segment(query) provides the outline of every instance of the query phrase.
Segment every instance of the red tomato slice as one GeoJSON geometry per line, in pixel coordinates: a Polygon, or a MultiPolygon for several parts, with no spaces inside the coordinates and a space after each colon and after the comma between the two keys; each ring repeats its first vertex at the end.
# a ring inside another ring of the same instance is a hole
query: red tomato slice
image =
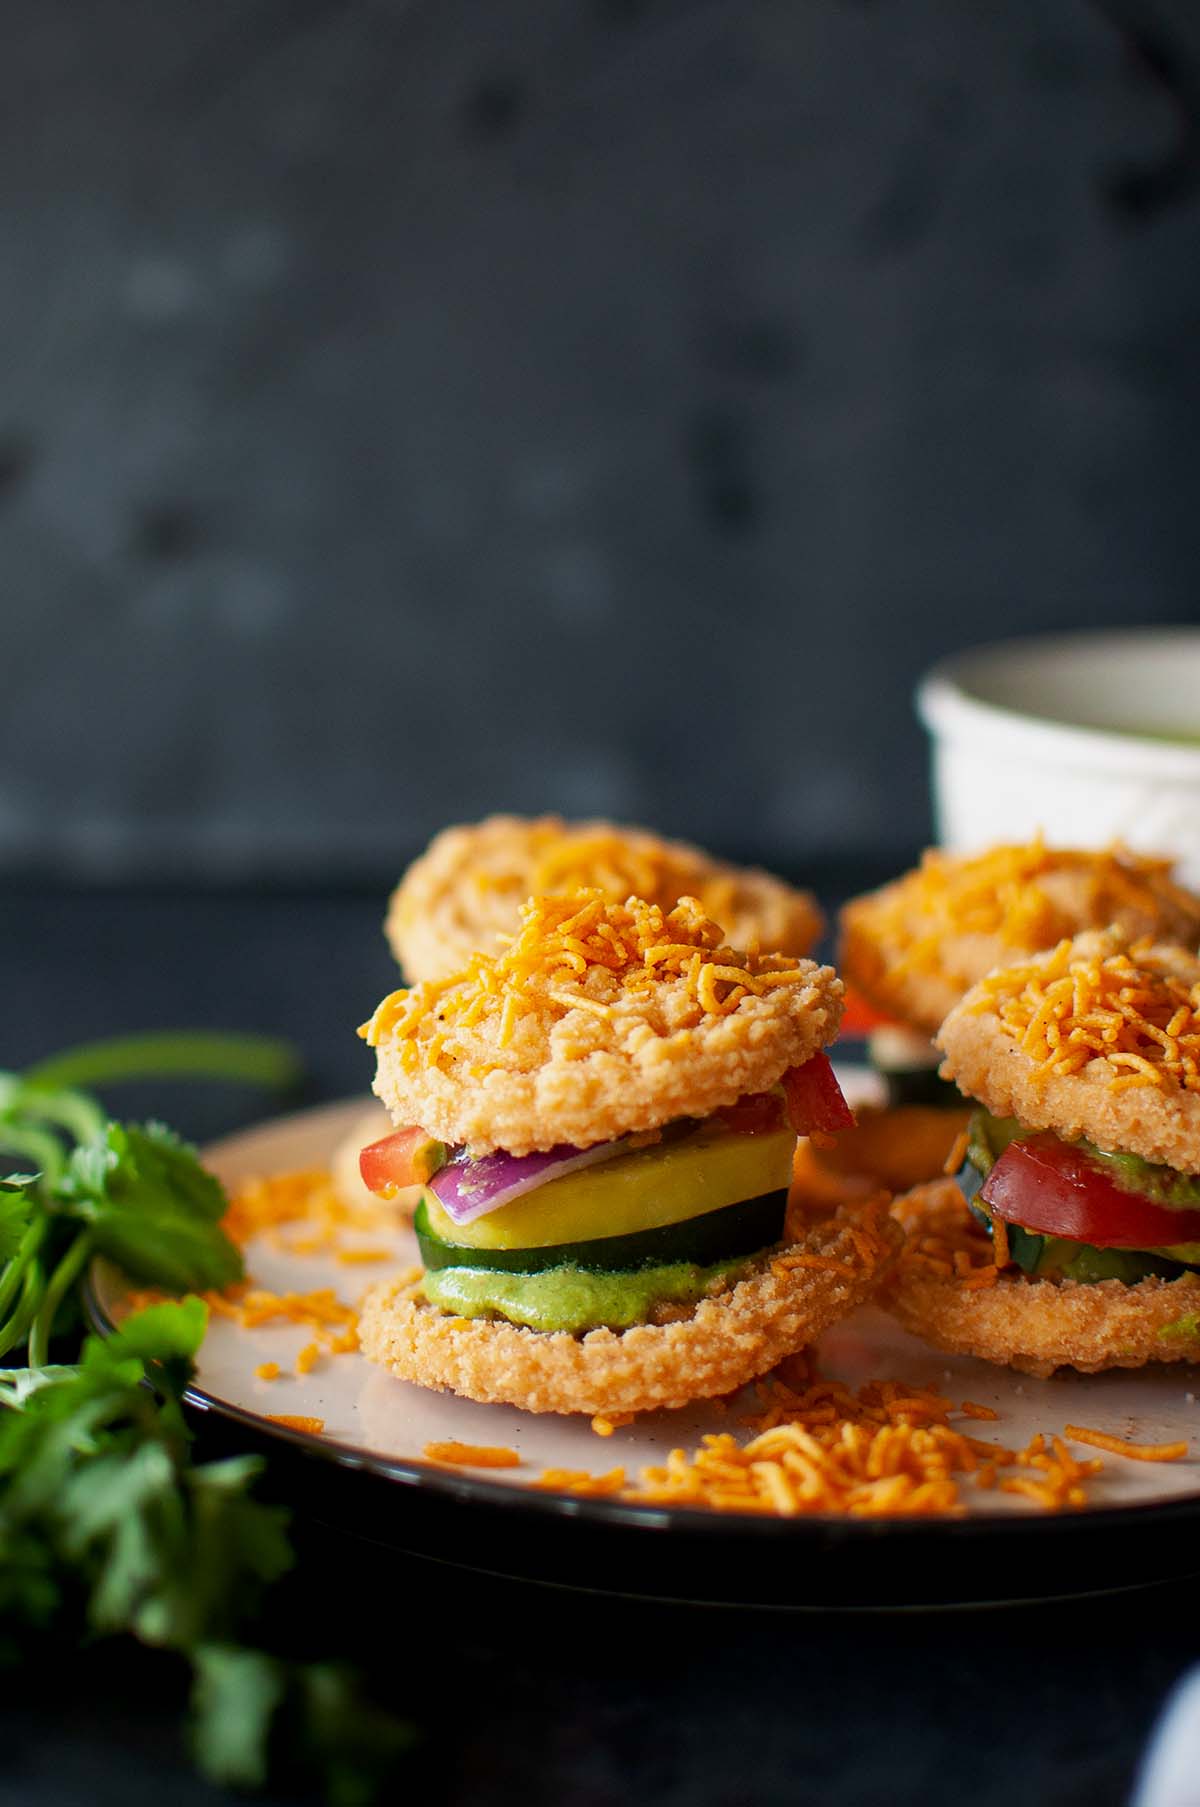
{"type": "Polygon", "coordinates": [[[767,1132],[779,1128],[783,1114],[783,1104],[776,1094],[769,1093],[746,1095],[731,1106],[724,1108],[715,1114],[732,1130],[739,1133],[752,1134],[767,1132]]]}
{"type": "Polygon", "coordinates": [[[854,1125],[855,1117],[844,1097],[830,1062],[823,1053],[817,1053],[801,1066],[788,1070],[783,1080],[789,1122],[798,1136],[833,1134],[854,1125]]]}
{"type": "Polygon", "coordinates": [[[1200,1240],[1200,1211],[1172,1209],[1117,1186],[1102,1165],[1049,1132],[1011,1143],[995,1164],[981,1192],[982,1200],[998,1215],[1029,1230],[1101,1247],[1150,1249],[1200,1240]]]}
{"type": "Polygon", "coordinates": [[[878,1028],[895,1026],[896,1019],[887,1015],[871,1004],[859,993],[847,986],[844,997],[844,1009],[839,1032],[839,1037],[854,1039],[865,1038],[878,1028]]]}
{"type": "Polygon", "coordinates": [[[386,1198],[392,1197],[400,1189],[426,1183],[442,1162],[430,1157],[442,1147],[421,1128],[416,1127],[397,1132],[362,1149],[359,1159],[360,1172],[364,1185],[372,1192],[386,1198]]]}

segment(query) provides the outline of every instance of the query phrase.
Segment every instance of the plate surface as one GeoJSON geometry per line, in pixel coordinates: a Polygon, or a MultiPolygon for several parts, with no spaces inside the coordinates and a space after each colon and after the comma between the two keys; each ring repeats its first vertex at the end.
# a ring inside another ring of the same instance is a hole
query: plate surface
{"type": "MultiPolygon", "coordinates": [[[[292,1375],[292,1363],[312,1332],[286,1324],[249,1331],[218,1317],[210,1322],[189,1400],[245,1439],[271,1438],[289,1458],[319,1456],[296,1467],[301,1497],[329,1516],[343,1515],[366,1535],[481,1567],[627,1591],[780,1604],[890,1604],[1012,1597],[1134,1584],[1178,1570],[1200,1524],[1200,1460],[1155,1464],[1108,1458],[1084,1512],[1055,1516],[1038,1514],[1013,1496],[987,1492],[964,1520],[771,1519],[632,1505],[529,1489],[546,1466],[600,1473],[619,1464],[633,1472],[712,1430],[737,1430],[737,1413],[703,1407],[653,1414],[600,1439],[585,1418],[534,1415],[412,1387],[353,1354],[323,1356],[306,1376],[292,1375]],[[485,1471],[434,1467],[423,1456],[427,1443],[447,1440],[512,1448],[521,1467],[485,1471]],[[273,1423],[268,1413],[321,1418],[325,1432],[318,1437],[273,1423]],[[730,1561],[697,1577],[696,1551],[727,1550],[730,1561]],[[256,1377],[255,1369],[273,1361],[284,1371],[274,1382],[256,1377]],[[1125,1544],[1114,1568],[1112,1537],[1125,1544]]],[[[875,1310],[857,1314],[820,1340],[821,1370],[854,1386],[883,1376],[924,1384],[995,1409],[1000,1421],[978,1429],[1014,1447],[1073,1422],[1145,1442],[1192,1441],[1200,1427],[1200,1374],[1186,1366],[1041,1381],[930,1350],[875,1310]]],[[[324,1165],[370,1106],[356,1100],[265,1123],[210,1147],[205,1158],[229,1187],[250,1177],[324,1165]]],[[[376,1280],[417,1259],[413,1235],[398,1227],[388,1260],[349,1265],[332,1253],[294,1255],[258,1237],[245,1250],[251,1279],[275,1292],[331,1288],[350,1305],[376,1280]]],[[[92,1276],[92,1308],[102,1326],[123,1303],[120,1276],[101,1265],[92,1276]]],[[[862,1099],[871,1078],[843,1070],[847,1092],[862,1099]]],[[[346,1244],[381,1245],[373,1232],[346,1235],[346,1244]]]]}

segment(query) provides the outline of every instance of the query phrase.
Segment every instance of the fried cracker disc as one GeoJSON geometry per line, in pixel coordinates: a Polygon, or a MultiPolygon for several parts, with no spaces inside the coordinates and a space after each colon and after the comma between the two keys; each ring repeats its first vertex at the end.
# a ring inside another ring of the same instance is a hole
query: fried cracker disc
{"type": "Polygon", "coordinates": [[[877,891],[851,901],[842,912],[839,963],[846,980],[879,1009],[932,1035],[963,994],[993,968],[1018,962],[1086,930],[1115,927],[1126,940],[1143,936],[1195,946],[1200,939],[1200,899],[1173,881],[1171,860],[1136,855],[1120,847],[1095,852],[1047,848],[1040,840],[1026,845],[1001,845],[971,856],[928,850],[920,866],[877,891]]]}
{"type": "Polygon", "coordinates": [[[448,1314],[425,1301],[419,1273],[413,1271],[373,1288],[364,1301],[358,1326],[363,1353],[404,1380],[485,1402],[512,1404],[529,1411],[567,1413],[641,1412],[727,1394],[802,1348],[874,1293],[902,1238],[889,1219],[866,1228],[847,1215],[814,1224],[803,1237],[758,1257],[743,1280],[705,1299],[676,1321],[622,1330],[596,1329],[581,1336],[538,1332],[496,1319],[466,1319],[448,1314]],[[790,1259],[812,1257],[837,1266],[787,1265],[790,1259]]]}
{"type": "Polygon", "coordinates": [[[947,1056],[940,1071],[997,1117],[1017,1116],[1028,1129],[1049,1130],[1071,1142],[1083,1135],[1102,1148],[1134,1154],[1186,1174],[1200,1170],[1200,1082],[1195,1072],[1200,1030],[1200,960],[1183,948],[1136,946],[1127,950],[1116,936],[1089,933],[1023,965],[1000,968],[971,990],[943,1023],[937,1042],[947,1056]]]}
{"type": "Polygon", "coordinates": [[[533,819],[498,814],[479,823],[445,829],[409,869],[391,899],[384,933],[411,982],[440,978],[461,968],[473,951],[497,952],[500,936],[516,932],[520,905],[532,894],[597,887],[610,902],[621,903],[634,894],[669,911],[683,895],[695,896],[736,947],[755,943],[765,951],[806,955],[822,933],[823,919],[813,897],[762,870],[729,865],[688,844],[664,840],[646,830],[599,821],[569,823],[554,815],[533,819]]]}
{"type": "Polygon", "coordinates": [[[990,1239],[973,1221],[953,1180],[940,1180],[918,1188],[896,1201],[895,1210],[908,1232],[909,1244],[884,1286],[880,1302],[909,1331],[943,1351],[976,1357],[1045,1378],[1062,1366],[1089,1373],[1115,1368],[1139,1368],[1151,1362],[1200,1361],[1200,1275],[1189,1272],[1170,1282],[1152,1276],[1132,1286],[1113,1280],[1090,1284],[1029,1278],[1017,1269],[1007,1269],[989,1285],[971,1286],[958,1276],[937,1271],[940,1243],[951,1255],[956,1246],[974,1257],[976,1273],[989,1261],[990,1239]]]}
{"type": "Polygon", "coordinates": [[[392,993],[361,1031],[379,1057],[375,1088],[399,1125],[420,1124],[432,1134],[481,1154],[500,1148],[517,1155],[566,1143],[582,1147],[660,1126],[680,1116],[703,1118],[749,1094],[766,1090],[833,1040],[841,1017],[842,985],[831,969],[806,960],[722,948],[720,929],[688,898],[668,913],[639,899],[611,905],[596,891],[533,899],[522,907],[520,934],[500,956],[474,955],[462,974],[392,993]]]}

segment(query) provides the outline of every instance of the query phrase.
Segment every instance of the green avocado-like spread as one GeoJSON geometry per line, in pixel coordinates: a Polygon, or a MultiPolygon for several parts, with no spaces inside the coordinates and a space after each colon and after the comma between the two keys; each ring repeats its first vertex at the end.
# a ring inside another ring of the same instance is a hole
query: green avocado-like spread
{"type": "Polygon", "coordinates": [[[527,1274],[455,1266],[426,1271],[423,1284],[429,1302],[462,1317],[496,1316],[537,1331],[578,1333],[604,1326],[617,1330],[648,1322],[659,1304],[694,1305],[724,1282],[730,1282],[747,1267],[745,1259],[706,1266],[681,1263],[608,1273],[567,1265],[527,1274]]]}

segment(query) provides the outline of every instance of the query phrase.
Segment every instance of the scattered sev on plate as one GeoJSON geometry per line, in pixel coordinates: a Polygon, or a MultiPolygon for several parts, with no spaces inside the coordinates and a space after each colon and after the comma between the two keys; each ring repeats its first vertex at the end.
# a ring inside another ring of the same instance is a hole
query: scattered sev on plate
{"type": "MultiPolygon", "coordinates": [[[[810,1354],[793,1358],[753,1388],[756,1409],[732,1422],[738,1430],[706,1434],[693,1449],[675,1448],[663,1463],[613,1468],[603,1473],[549,1467],[528,1484],[535,1489],[637,1503],[785,1517],[825,1514],[875,1518],[964,1516],[971,1498],[997,1492],[1021,1497],[1034,1509],[1054,1512],[1087,1506],[1089,1486],[1105,1465],[1098,1457],[1079,1460],[1066,1448],[1069,1441],[1140,1462],[1172,1462],[1188,1455],[1188,1443],[1144,1444],[1069,1423],[1060,1435],[1039,1433],[1019,1450],[976,1435],[974,1426],[998,1422],[998,1412],[967,1398],[956,1405],[932,1387],[879,1378],[855,1390],[819,1374],[810,1354]]],[[[227,1222],[239,1243],[261,1234],[291,1254],[338,1255],[347,1233],[379,1233],[376,1214],[343,1204],[326,1172],[306,1169],[257,1179],[235,1189],[227,1222]]],[[[274,1293],[247,1280],[204,1298],[212,1311],[242,1329],[300,1326],[313,1333],[296,1358],[295,1372],[308,1373],[321,1355],[356,1351],[356,1312],[330,1288],[274,1293]]],[[[993,1285],[997,1274],[986,1238],[958,1212],[911,1240],[901,1259],[930,1272],[959,1276],[964,1285],[993,1285]]],[[[440,1466],[486,1470],[518,1468],[522,1458],[511,1448],[446,1440],[425,1444],[425,1459],[440,1466]]],[[[306,1414],[270,1413],[266,1420],[287,1429],[321,1436],[326,1421],[306,1414]]],[[[634,1413],[615,1412],[592,1417],[591,1432],[605,1440],[635,1421],[634,1413]]],[[[278,1362],[266,1361],[255,1368],[256,1379],[273,1382],[284,1374],[278,1362]]],[[[145,1292],[127,1295],[127,1310],[158,1297],[145,1292]]],[[[745,1395],[710,1403],[731,1414],[745,1395]]]]}
{"type": "Polygon", "coordinates": [[[389,1259],[391,1252],[386,1246],[364,1246],[346,1241],[348,1233],[363,1233],[385,1240],[397,1228],[395,1209],[378,1200],[348,1201],[338,1188],[331,1172],[323,1169],[305,1169],[246,1179],[232,1193],[223,1228],[240,1247],[259,1235],[287,1254],[306,1255],[333,1253],[340,1262],[351,1263],[389,1259]]]}
{"type": "Polygon", "coordinates": [[[956,1413],[973,1422],[998,1420],[996,1411],[968,1400],[956,1407],[932,1388],[891,1380],[872,1381],[856,1391],[819,1375],[807,1360],[799,1357],[755,1388],[761,1409],[744,1421],[756,1433],[744,1444],[728,1432],[705,1434],[695,1450],[673,1449],[664,1464],[644,1466],[633,1476],[620,1466],[597,1476],[578,1470],[548,1469],[533,1484],[537,1489],[651,1505],[701,1507],[720,1512],[774,1516],[831,1515],[878,1518],[966,1515],[965,1488],[1018,1495],[1047,1512],[1085,1507],[1088,1483],[1103,1470],[1099,1459],[1077,1460],[1066,1447],[1067,1438],[1141,1461],[1172,1461],[1188,1454],[1187,1443],[1145,1446],[1068,1425],[1063,1435],[1038,1433],[1020,1450],[974,1436],[949,1420],[956,1413]]]}
{"type": "MultiPolygon", "coordinates": [[[[385,1223],[394,1230],[396,1220],[382,1207],[350,1205],[338,1193],[328,1171],[312,1169],[250,1179],[234,1190],[223,1225],[240,1247],[259,1235],[289,1255],[332,1255],[340,1261],[387,1260],[392,1251],[372,1246],[364,1250],[345,1240],[348,1232],[378,1234],[385,1223]]],[[[358,1351],[357,1310],[329,1287],[279,1292],[260,1286],[248,1274],[244,1280],[200,1295],[213,1316],[228,1319],[244,1330],[291,1326],[309,1330],[313,1335],[294,1357],[293,1370],[298,1376],[308,1375],[323,1357],[358,1351]]],[[[144,1290],[128,1294],[123,1304],[126,1312],[162,1299],[162,1292],[144,1290]]],[[[283,1372],[277,1362],[267,1361],[255,1368],[256,1379],[277,1381],[283,1372]]]]}
{"type": "Polygon", "coordinates": [[[1067,1424],[1062,1432],[1066,1439],[1084,1444],[1130,1459],[1149,1462],[1168,1462],[1185,1458],[1190,1450],[1185,1440],[1167,1444],[1148,1445],[1118,1438],[1098,1430],[1067,1424]]]}
{"type": "Polygon", "coordinates": [[[520,1466],[521,1458],[514,1450],[501,1446],[480,1446],[451,1440],[430,1442],[425,1445],[423,1452],[426,1459],[445,1465],[494,1469],[520,1466]]]}

